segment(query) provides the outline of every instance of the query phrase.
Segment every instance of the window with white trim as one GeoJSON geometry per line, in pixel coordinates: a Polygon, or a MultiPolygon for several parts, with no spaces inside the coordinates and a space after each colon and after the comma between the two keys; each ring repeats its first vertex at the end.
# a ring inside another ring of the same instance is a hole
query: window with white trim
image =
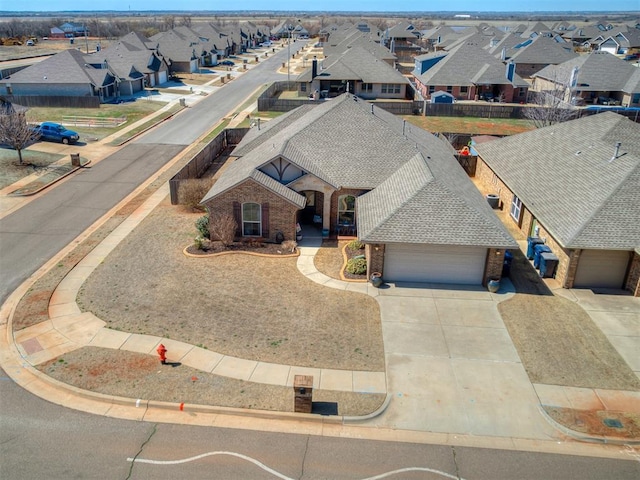
{"type": "Polygon", "coordinates": [[[463,86],[465,85],[461,86],[460,87],[460,94],[464,94],[464,95],[468,94],[468,86],[463,86]]]}
{"type": "Polygon", "coordinates": [[[261,236],[261,205],[257,203],[244,203],[242,206],[242,220],[243,236],[261,236]]]}
{"type": "Polygon", "coordinates": [[[511,217],[517,222],[521,221],[520,220],[521,211],[522,207],[522,203],[520,199],[515,195],[514,194],[511,206],[510,213],[511,217]]]}
{"type": "Polygon", "coordinates": [[[362,92],[372,92],[373,90],[373,84],[371,83],[362,83],[362,84],[361,88],[362,92]]]}
{"type": "Polygon", "coordinates": [[[436,86],[432,85],[430,86],[429,87],[429,94],[433,94],[435,91],[435,87],[436,86]]]}
{"type": "Polygon", "coordinates": [[[393,94],[394,93],[399,94],[400,92],[400,85],[398,84],[382,84],[381,91],[381,93],[393,94]]]}
{"type": "Polygon", "coordinates": [[[355,196],[351,195],[341,195],[338,199],[338,226],[355,226],[355,196]]]}

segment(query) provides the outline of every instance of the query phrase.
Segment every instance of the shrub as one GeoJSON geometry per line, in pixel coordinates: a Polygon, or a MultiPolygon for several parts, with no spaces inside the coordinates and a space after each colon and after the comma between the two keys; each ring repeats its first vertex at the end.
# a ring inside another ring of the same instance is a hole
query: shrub
{"type": "Polygon", "coordinates": [[[209,217],[208,215],[204,215],[196,220],[195,225],[198,231],[203,238],[210,238],[209,225],[209,217]]]}
{"type": "Polygon", "coordinates": [[[287,240],[282,243],[282,246],[285,251],[295,252],[295,250],[297,246],[297,242],[293,240],[287,240]]]}
{"type": "Polygon", "coordinates": [[[264,240],[263,238],[255,237],[256,238],[252,237],[248,238],[244,238],[242,241],[245,246],[249,248],[260,248],[264,247],[264,240]]]}
{"type": "Polygon", "coordinates": [[[197,236],[196,238],[195,236],[194,243],[195,247],[199,250],[203,250],[204,243],[205,239],[201,236],[197,236]]]}
{"type": "Polygon", "coordinates": [[[347,247],[351,250],[356,250],[363,249],[364,247],[364,243],[356,239],[354,239],[347,244],[347,247]]]}
{"type": "Polygon", "coordinates": [[[349,273],[359,275],[365,274],[367,268],[366,259],[362,258],[354,258],[348,260],[346,266],[346,271],[349,273]]]}
{"type": "Polygon", "coordinates": [[[226,247],[234,243],[234,241],[237,224],[232,215],[224,213],[222,214],[216,214],[210,217],[209,220],[210,231],[212,235],[212,239],[218,239],[226,247]]]}
{"type": "Polygon", "coordinates": [[[205,209],[200,204],[201,201],[210,189],[213,184],[213,179],[209,178],[204,179],[188,179],[181,182],[180,183],[178,191],[178,203],[186,206],[194,210],[201,211],[205,209]]]}

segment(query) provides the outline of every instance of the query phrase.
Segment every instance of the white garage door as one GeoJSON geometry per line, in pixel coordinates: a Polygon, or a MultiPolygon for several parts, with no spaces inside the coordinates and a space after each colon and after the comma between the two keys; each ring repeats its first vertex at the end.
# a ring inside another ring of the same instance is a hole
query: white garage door
{"type": "Polygon", "coordinates": [[[419,245],[393,244],[387,244],[385,248],[385,254],[383,278],[390,282],[420,282],[466,284],[482,284],[487,251],[487,248],[471,247],[419,245]]]}
{"type": "Polygon", "coordinates": [[[574,283],[574,287],[607,288],[613,288],[617,289],[622,288],[630,257],[629,252],[623,251],[611,251],[583,250],[579,258],[577,271],[574,283]]]}
{"type": "Polygon", "coordinates": [[[165,71],[160,71],[159,74],[158,84],[162,84],[167,82],[167,72],[165,71]]]}

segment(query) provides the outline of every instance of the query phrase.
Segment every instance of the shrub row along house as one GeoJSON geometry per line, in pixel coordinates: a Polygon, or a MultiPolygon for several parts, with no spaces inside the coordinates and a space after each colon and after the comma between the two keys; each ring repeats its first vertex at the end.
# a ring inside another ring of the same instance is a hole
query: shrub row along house
{"type": "Polygon", "coordinates": [[[505,250],[518,246],[456,161],[450,146],[424,130],[406,125],[404,121],[350,94],[345,94],[328,102],[300,107],[268,123],[264,128],[250,130],[234,152],[235,158],[201,202],[212,215],[226,213],[235,217],[238,238],[295,239],[299,223],[304,233],[314,221],[328,233],[354,235],[365,242],[369,273],[380,272],[387,281],[409,281],[480,284],[501,276],[505,250]]]}

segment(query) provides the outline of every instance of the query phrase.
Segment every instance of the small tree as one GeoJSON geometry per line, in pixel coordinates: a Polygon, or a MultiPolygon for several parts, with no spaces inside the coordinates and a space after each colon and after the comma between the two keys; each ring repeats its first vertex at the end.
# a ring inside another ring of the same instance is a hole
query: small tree
{"type": "Polygon", "coordinates": [[[0,114],[0,144],[6,144],[17,151],[19,159],[19,165],[23,164],[22,150],[39,138],[39,133],[27,124],[24,113],[15,111],[12,107],[9,111],[0,114]]]}
{"type": "Polygon", "coordinates": [[[536,78],[534,86],[539,83],[546,87],[538,91],[530,91],[530,98],[529,102],[536,105],[533,107],[529,107],[524,110],[524,116],[533,122],[536,128],[540,128],[563,122],[570,120],[576,116],[577,110],[567,102],[571,102],[571,89],[569,86],[570,79],[558,78],[554,76],[552,79],[540,79],[536,78]],[[565,101],[568,96],[569,100],[565,101]]]}
{"type": "Polygon", "coordinates": [[[209,217],[209,228],[212,240],[217,238],[226,247],[233,244],[237,227],[237,223],[232,215],[225,213],[214,214],[209,217]]]}

